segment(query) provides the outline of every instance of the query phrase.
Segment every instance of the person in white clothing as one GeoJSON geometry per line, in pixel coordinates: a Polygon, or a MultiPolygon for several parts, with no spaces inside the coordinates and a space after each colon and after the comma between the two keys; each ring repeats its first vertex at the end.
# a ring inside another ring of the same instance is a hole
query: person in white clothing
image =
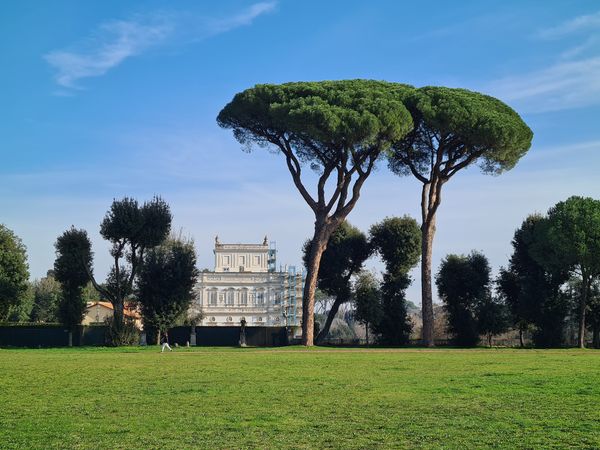
{"type": "Polygon", "coordinates": [[[165,333],[163,333],[161,340],[161,353],[165,351],[165,348],[169,350],[170,351],[172,351],[172,349],[169,344],[168,341],[168,335],[166,331],[165,333]]]}

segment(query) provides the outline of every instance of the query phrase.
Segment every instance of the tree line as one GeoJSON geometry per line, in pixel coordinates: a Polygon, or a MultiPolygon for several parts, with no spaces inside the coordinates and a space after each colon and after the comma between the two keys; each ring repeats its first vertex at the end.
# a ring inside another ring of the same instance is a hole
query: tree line
{"type": "MultiPolygon", "coordinates": [[[[512,240],[513,252],[507,266],[500,268],[498,276],[493,278],[488,259],[482,252],[472,251],[466,255],[449,254],[442,261],[435,277],[435,285],[445,313],[445,331],[450,335],[452,344],[466,347],[478,345],[483,340],[491,347],[492,337],[517,329],[521,346],[525,346],[524,335],[529,335],[535,347],[558,347],[570,345],[566,331],[571,325],[577,328],[577,345],[584,348],[587,334],[591,335],[593,348],[600,348],[600,200],[574,196],[553,206],[546,215],[535,214],[528,216],[516,231],[512,240]]],[[[418,263],[420,255],[420,234],[417,222],[409,217],[386,219],[370,228],[368,236],[345,222],[333,235],[323,255],[323,262],[318,275],[318,288],[335,299],[328,313],[325,324],[316,337],[317,344],[323,342],[340,304],[352,301],[354,320],[364,324],[368,339],[386,345],[407,344],[413,325],[408,317],[405,291],[412,281],[407,273],[418,263]],[[378,254],[386,265],[381,279],[363,269],[363,263],[374,254],[378,254]]],[[[305,246],[305,263],[307,250],[308,242],[305,246]]]]}
{"type": "Polygon", "coordinates": [[[26,259],[26,250],[20,239],[4,226],[0,227],[0,320],[43,322],[61,322],[72,333],[82,321],[89,301],[105,300],[112,304],[113,316],[108,322],[108,343],[112,345],[137,344],[139,338],[134,325],[124,314],[126,303],[131,301],[140,312],[146,332],[154,334],[158,343],[160,333],[165,332],[177,322],[186,318],[193,298],[193,288],[197,278],[196,255],[193,240],[171,234],[172,218],[168,204],[158,196],[140,206],[136,199],[126,198],[114,201],[99,227],[101,236],[112,244],[110,251],[113,263],[104,282],[99,282],[94,275],[92,246],[87,231],[72,227],[59,236],[55,244],[56,258],[54,265],[45,278],[28,285],[29,274],[26,259]]]}

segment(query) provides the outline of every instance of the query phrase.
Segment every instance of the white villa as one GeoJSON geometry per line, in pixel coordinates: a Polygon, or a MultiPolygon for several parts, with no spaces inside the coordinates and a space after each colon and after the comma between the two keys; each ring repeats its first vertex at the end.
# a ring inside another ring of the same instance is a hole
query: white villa
{"type": "Polygon", "coordinates": [[[191,309],[202,311],[203,317],[200,326],[239,326],[242,319],[246,321],[247,326],[290,327],[293,335],[298,334],[301,323],[303,278],[301,271],[297,272],[294,266],[276,269],[276,251],[274,241],[269,244],[266,237],[262,244],[221,244],[217,236],[214,243],[215,267],[213,272],[202,272],[197,283],[196,303],[191,309]]]}

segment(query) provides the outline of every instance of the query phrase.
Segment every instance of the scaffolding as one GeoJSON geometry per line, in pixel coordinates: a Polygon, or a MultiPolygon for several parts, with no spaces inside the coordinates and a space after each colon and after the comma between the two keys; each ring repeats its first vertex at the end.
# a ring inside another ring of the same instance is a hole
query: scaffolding
{"type": "Polygon", "coordinates": [[[273,273],[276,271],[276,242],[271,240],[269,244],[268,257],[267,263],[268,267],[268,272],[273,273]]]}
{"type": "Polygon", "coordinates": [[[288,297],[288,310],[287,314],[289,326],[298,326],[297,319],[297,307],[296,284],[297,277],[296,274],[296,266],[289,266],[287,273],[288,297]]]}

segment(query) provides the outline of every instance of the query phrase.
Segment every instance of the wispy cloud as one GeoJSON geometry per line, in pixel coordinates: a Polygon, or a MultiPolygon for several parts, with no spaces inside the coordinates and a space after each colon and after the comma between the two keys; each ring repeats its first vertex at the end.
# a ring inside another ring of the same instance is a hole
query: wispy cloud
{"type": "Polygon", "coordinates": [[[560,58],[564,60],[574,59],[582,56],[587,52],[596,50],[600,48],[600,33],[589,36],[584,42],[580,44],[570,48],[561,53],[560,58]]]}
{"type": "Polygon", "coordinates": [[[56,69],[55,81],[61,86],[67,88],[77,88],[76,82],[83,78],[101,76],[127,59],[163,42],[172,31],[174,25],[165,20],[157,23],[150,23],[145,19],[138,18],[137,20],[123,21],[113,21],[102,24],[94,36],[90,38],[77,50],[58,50],[48,53],[44,57],[49,64],[56,69]]]}
{"type": "Polygon", "coordinates": [[[592,30],[596,30],[600,29],[600,11],[592,14],[579,16],[564,22],[556,26],[541,30],[537,33],[537,37],[544,39],[558,39],[570,34],[575,33],[592,30]]]}
{"type": "Polygon", "coordinates": [[[556,52],[557,56],[551,64],[544,68],[500,79],[489,84],[485,89],[489,92],[513,103],[520,111],[537,113],[570,109],[600,104],[600,57],[598,45],[600,41],[600,11],[593,14],[578,16],[555,26],[543,29],[536,33],[535,38],[547,40],[563,40],[572,46],[560,52],[556,52]],[[574,45],[570,35],[575,35],[580,42],[574,45]]]}
{"type": "Polygon", "coordinates": [[[544,112],[568,109],[592,105],[600,102],[600,57],[594,57],[575,61],[561,62],[547,68],[515,76],[504,78],[491,83],[486,89],[503,100],[514,102],[517,108],[526,112],[544,112]]]}
{"type": "Polygon", "coordinates": [[[175,41],[177,36],[195,36],[195,41],[230,31],[236,28],[249,25],[258,17],[275,9],[276,1],[257,3],[242,11],[225,18],[199,18],[191,20],[187,14],[169,13],[137,15],[127,20],[114,20],[102,23],[93,34],[83,41],[79,42],[67,49],[54,50],[44,55],[44,59],[55,69],[55,82],[64,89],[79,89],[78,81],[85,78],[101,76],[130,58],[141,54],[153,48],[175,41]]]}
{"type": "Polygon", "coordinates": [[[264,2],[256,3],[246,10],[231,17],[212,21],[212,28],[211,30],[214,34],[223,33],[242,26],[250,25],[258,16],[271,12],[275,9],[277,3],[274,0],[269,2],[264,2]]]}

